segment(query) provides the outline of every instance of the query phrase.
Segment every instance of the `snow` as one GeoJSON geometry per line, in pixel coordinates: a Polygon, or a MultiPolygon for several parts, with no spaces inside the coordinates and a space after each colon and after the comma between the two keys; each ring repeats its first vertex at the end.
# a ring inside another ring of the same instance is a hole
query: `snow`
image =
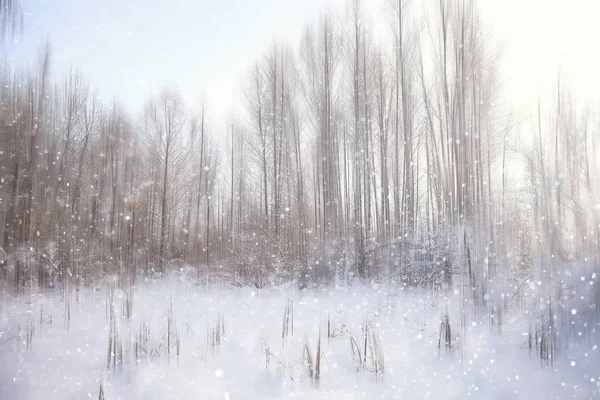
{"type": "Polygon", "coordinates": [[[0,399],[97,399],[101,381],[106,399],[199,399],[282,398],[365,399],[380,398],[463,399],[584,399],[600,397],[600,359],[597,347],[590,351],[577,344],[569,348],[566,359],[556,359],[553,372],[540,365],[539,357],[528,353],[526,322],[518,319],[506,321],[501,334],[489,332],[487,324],[467,322],[467,339],[457,338],[461,331],[458,312],[449,314],[454,339],[452,353],[438,352],[439,322],[444,309],[458,310],[459,295],[449,290],[449,298],[424,290],[381,285],[330,287],[299,291],[291,284],[265,289],[195,285],[182,274],[155,281],[140,281],[130,297],[127,289],[114,289],[113,301],[118,331],[123,339],[123,362],[107,369],[107,348],[109,333],[108,284],[97,290],[71,288],[69,298],[71,320],[66,324],[66,305],[62,292],[11,295],[4,287],[0,325],[0,399]],[[352,357],[350,335],[362,346],[364,325],[366,321],[380,339],[384,360],[384,371],[376,373],[368,368],[357,371],[352,357]],[[306,342],[315,358],[319,329],[321,333],[322,369],[318,384],[309,378],[308,365],[300,363],[306,342]],[[135,340],[145,322],[150,329],[149,347],[157,351],[152,355],[142,355],[134,362],[135,340]],[[180,339],[180,355],[173,346],[170,355],[165,352],[171,302],[174,330],[180,339]],[[293,298],[293,334],[282,340],[283,311],[293,298]],[[224,323],[221,344],[212,346],[213,330],[221,318],[224,323]],[[128,299],[132,299],[132,313],[128,320],[125,310],[128,299]],[[327,339],[328,317],[331,332],[335,332],[335,337],[327,339]],[[266,348],[272,354],[267,365],[266,348]]]}

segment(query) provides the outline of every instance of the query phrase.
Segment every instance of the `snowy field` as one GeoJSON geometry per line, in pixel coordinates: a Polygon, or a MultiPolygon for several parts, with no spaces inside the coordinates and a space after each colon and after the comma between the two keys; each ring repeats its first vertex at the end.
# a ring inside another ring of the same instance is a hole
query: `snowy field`
{"type": "Polygon", "coordinates": [[[452,350],[438,349],[440,318],[443,308],[458,309],[459,294],[455,291],[447,301],[424,291],[370,286],[299,291],[290,285],[260,290],[248,288],[194,286],[179,278],[139,283],[131,295],[118,289],[106,288],[72,290],[66,297],[58,291],[42,294],[13,296],[3,291],[0,330],[0,400],[35,399],[258,399],[263,398],[392,399],[575,399],[600,398],[600,374],[598,349],[587,353],[577,346],[570,350],[567,357],[554,362],[554,372],[540,366],[539,358],[529,354],[527,343],[527,323],[507,317],[501,334],[490,333],[487,326],[469,322],[465,348],[460,350],[460,317],[450,314],[452,350]],[[319,380],[315,378],[320,333],[319,380]],[[367,349],[365,353],[365,323],[367,327],[367,349]]]}

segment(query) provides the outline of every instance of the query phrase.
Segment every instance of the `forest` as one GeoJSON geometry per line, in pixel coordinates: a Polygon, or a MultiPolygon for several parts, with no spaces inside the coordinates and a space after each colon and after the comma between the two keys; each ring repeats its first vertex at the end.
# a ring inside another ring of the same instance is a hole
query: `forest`
{"type": "MultiPolygon", "coordinates": [[[[208,96],[197,107],[186,103],[178,88],[169,84],[149,98],[138,115],[132,115],[124,105],[126,98],[105,99],[77,67],[55,71],[51,36],[26,67],[14,67],[5,53],[0,60],[0,273],[4,324],[9,323],[10,299],[55,292],[62,315],[53,319],[70,321],[80,294],[102,292],[95,304],[106,301],[109,336],[108,364],[125,363],[117,339],[130,313],[135,289],[179,276],[192,290],[273,291],[304,293],[385,288],[436,304],[433,312],[436,360],[445,350],[465,368],[469,360],[467,340],[474,327],[497,338],[516,331],[522,352],[535,360],[532,367],[558,371],[560,360],[572,360],[574,346],[585,355],[588,389],[580,399],[599,395],[593,370],[600,365],[597,347],[600,321],[600,115],[597,101],[577,98],[566,77],[558,74],[548,90],[553,95],[539,98],[526,119],[517,118],[499,75],[502,55],[482,17],[477,0],[384,1],[385,35],[374,35],[374,22],[365,10],[366,0],[346,0],[342,12],[324,9],[308,22],[297,45],[276,40],[257,56],[238,92],[242,106],[222,121],[215,121],[208,96]],[[111,304],[123,300],[123,310],[115,313],[111,304]]],[[[367,323],[348,347],[358,354],[357,368],[383,375],[383,349],[374,324],[367,323]]],[[[19,0],[1,0],[0,5],[2,53],[10,52],[14,38],[27,33],[19,0]]],[[[325,333],[319,328],[317,353],[306,348],[311,380],[319,380],[321,342],[334,337],[335,322],[327,315],[325,333]]],[[[185,322],[175,320],[172,297],[165,336],[177,343],[177,360],[185,322]]],[[[207,348],[221,345],[228,317],[218,314],[206,337],[207,348]]],[[[285,301],[281,339],[294,331],[293,300],[285,301]]],[[[268,369],[287,364],[264,342],[260,350],[268,369]]],[[[31,340],[32,330],[21,320],[18,330],[19,342],[31,340]]],[[[32,314],[39,331],[47,323],[44,310],[32,314]]],[[[143,323],[131,349],[137,360],[143,323]]],[[[99,399],[112,390],[100,381],[99,399]]],[[[339,334],[349,327],[340,323],[339,334]]]]}

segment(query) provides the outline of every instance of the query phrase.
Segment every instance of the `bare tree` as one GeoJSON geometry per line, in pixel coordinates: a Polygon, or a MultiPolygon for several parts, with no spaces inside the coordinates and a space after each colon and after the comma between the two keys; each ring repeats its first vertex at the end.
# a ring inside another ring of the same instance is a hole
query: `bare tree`
{"type": "Polygon", "coordinates": [[[173,217],[178,200],[178,192],[176,186],[178,175],[189,155],[189,151],[186,151],[186,142],[187,116],[182,99],[178,93],[171,89],[163,89],[157,99],[149,101],[144,110],[143,132],[146,140],[150,166],[154,169],[155,189],[159,198],[158,208],[160,213],[159,230],[158,240],[159,244],[158,255],[159,269],[163,270],[170,252],[168,243],[170,230],[169,224],[173,217]]]}

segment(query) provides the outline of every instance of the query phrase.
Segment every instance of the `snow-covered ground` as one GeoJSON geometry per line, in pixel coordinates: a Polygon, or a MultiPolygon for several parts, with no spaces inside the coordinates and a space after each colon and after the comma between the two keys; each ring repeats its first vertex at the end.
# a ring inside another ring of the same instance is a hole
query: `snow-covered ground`
{"type": "Polygon", "coordinates": [[[114,288],[114,331],[117,336],[116,365],[107,365],[111,315],[107,288],[72,290],[67,305],[61,292],[15,296],[3,291],[1,302],[0,340],[0,399],[98,399],[102,383],[105,399],[259,399],[263,398],[398,399],[584,399],[600,397],[600,358],[598,350],[570,349],[568,356],[554,362],[554,372],[540,366],[539,358],[527,350],[527,323],[507,317],[501,334],[490,333],[488,327],[470,321],[464,351],[460,350],[460,323],[457,313],[460,294],[451,292],[449,299],[435,299],[431,293],[415,289],[357,286],[299,291],[291,285],[260,290],[219,286],[195,286],[179,277],[139,283],[131,296],[114,288]],[[450,355],[438,350],[440,318],[445,308],[449,309],[454,346],[450,355]],[[321,368],[319,381],[311,379],[303,351],[307,343],[315,364],[319,331],[321,335],[321,368]],[[364,354],[364,324],[369,323],[367,360],[358,369],[352,351],[351,336],[364,354]],[[285,311],[294,299],[287,338],[281,338],[285,311]],[[383,371],[374,372],[374,357],[382,364],[383,371]],[[132,306],[129,319],[126,308],[130,298],[132,306]]]}

